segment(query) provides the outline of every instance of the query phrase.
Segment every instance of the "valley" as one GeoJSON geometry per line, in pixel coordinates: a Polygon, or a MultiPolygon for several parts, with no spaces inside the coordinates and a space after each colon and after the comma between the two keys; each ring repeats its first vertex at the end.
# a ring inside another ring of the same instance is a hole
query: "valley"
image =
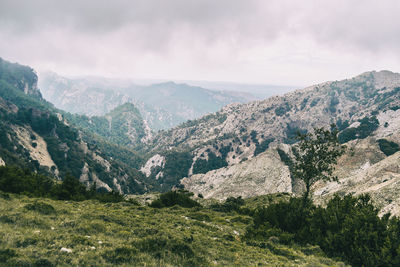
{"type": "MultiPolygon", "coordinates": [[[[281,232],[286,222],[257,224],[257,216],[263,216],[263,209],[274,215],[273,205],[289,205],[286,216],[298,216],[293,211],[298,209],[296,199],[304,194],[304,183],[293,176],[293,165],[297,133],[311,133],[313,129],[337,124],[338,140],[347,147],[345,154],[340,157],[334,174],[339,181],[318,181],[311,189],[311,198],[319,207],[310,204],[308,218],[300,215],[299,221],[316,223],[316,209],[330,217],[330,205],[340,196],[362,212],[371,208],[372,203],[377,209],[368,216],[390,228],[400,213],[400,200],[397,194],[400,184],[400,74],[388,71],[368,72],[346,80],[327,82],[266,99],[234,104],[234,96],[174,83],[152,85],[147,89],[150,95],[174,96],[163,104],[175,107],[173,123],[160,120],[155,124],[149,118],[158,114],[143,110],[143,103],[107,89],[103,80],[100,95],[88,97],[91,91],[88,81],[68,80],[59,77],[49,82],[46,95],[56,101],[55,106],[41,95],[37,76],[31,68],[0,59],[0,164],[4,171],[13,166],[47,177],[54,182],[54,188],[40,198],[36,191],[13,191],[2,193],[0,222],[3,226],[0,235],[5,237],[15,222],[18,232],[0,244],[4,248],[0,254],[9,263],[33,263],[32,245],[38,246],[37,256],[56,265],[80,265],[101,264],[105,266],[145,263],[151,266],[164,265],[224,265],[285,264],[326,266],[345,266],[340,262],[326,257],[336,255],[320,240],[308,240],[297,231],[314,231],[304,225],[281,232]],[[172,191],[201,204],[188,208],[174,198],[172,206],[157,206],[155,199],[168,195],[172,191]],[[71,177],[92,191],[85,197],[74,197],[74,191],[69,192],[70,199],[60,190],[71,177]],[[156,234],[170,250],[161,255],[155,239],[156,234]],[[162,232],[153,232],[159,218],[169,218],[161,226],[162,232]],[[371,198],[367,206],[358,205],[367,192],[371,198]],[[187,110],[195,98],[200,110],[187,110]],[[39,210],[46,205],[53,207],[48,215],[39,210]],[[257,232],[269,226],[273,227],[264,234],[257,232]],[[193,94],[182,95],[184,90],[195,90],[193,94]],[[94,216],[97,221],[87,226],[88,220],[94,216]],[[178,101],[190,101],[184,108],[178,101]],[[188,115],[178,120],[179,113],[188,115]],[[54,231],[59,227],[63,228],[59,234],[54,231]],[[180,234],[171,229],[181,228],[180,234]],[[41,212],[39,219],[32,219],[41,212]],[[143,234],[144,228],[151,234],[143,234]],[[72,257],[76,251],[80,257],[72,257]]],[[[159,97],[146,100],[154,106],[163,102],[159,97]]],[[[393,238],[387,249],[395,249],[397,240],[393,238]]],[[[351,257],[341,255],[348,264],[351,257]]],[[[150,96],[141,95],[141,101],[150,96]]],[[[389,263],[397,259],[388,257],[389,263]]]]}

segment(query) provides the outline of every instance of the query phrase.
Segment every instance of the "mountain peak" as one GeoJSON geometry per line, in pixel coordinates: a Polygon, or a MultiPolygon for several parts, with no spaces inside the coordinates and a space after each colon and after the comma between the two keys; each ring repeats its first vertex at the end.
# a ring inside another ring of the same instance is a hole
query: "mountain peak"
{"type": "Polygon", "coordinates": [[[41,94],[37,86],[38,79],[37,75],[33,69],[27,66],[24,66],[17,63],[12,63],[0,58],[0,79],[4,81],[28,95],[30,95],[42,99],[41,94]]]}

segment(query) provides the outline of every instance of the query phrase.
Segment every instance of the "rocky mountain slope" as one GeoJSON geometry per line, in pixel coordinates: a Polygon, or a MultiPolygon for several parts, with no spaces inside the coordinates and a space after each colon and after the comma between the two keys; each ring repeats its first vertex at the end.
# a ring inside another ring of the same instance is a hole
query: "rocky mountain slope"
{"type": "Polygon", "coordinates": [[[37,76],[31,68],[17,64],[12,64],[0,58],[0,161],[2,165],[16,165],[36,171],[50,174],[56,178],[61,179],[69,173],[89,186],[95,183],[98,188],[106,191],[116,190],[127,193],[141,193],[146,191],[150,185],[143,182],[144,176],[134,169],[139,167],[138,157],[135,153],[98,140],[87,136],[84,132],[78,130],[67,122],[61,111],[57,110],[50,104],[43,99],[37,86],[37,76]],[[131,161],[129,166],[120,160],[120,158],[131,161]]]}
{"type": "Polygon", "coordinates": [[[153,132],[142,117],[138,109],[132,103],[126,103],[117,107],[105,115],[103,116],[94,116],[90,117],[83,115],[71,114],[67,114],[68,120],[78,127],[92,133],[104,138],[109,142],[123,146],[134,147],[140,145],[140,143],[147,143],[152,136],[153,132]]]}
{"type": "Polygon", "coordinates": [[[210,90],[185,84],[178,84],[171,82],[154,84],[147,86],[140,86],[127,81],[101,79],[99,78],[79,78],[73,79],[60,76],[54,73],[43,73],[40,77],[40,86],[45,99],[51,102],[57,107],[72,113],[84,114],[91,116],[102,116],[109,112],[118,106],[128,102],[133,103],[139,110],[146,122],[152,130],[156,130],[170,128],[190,119],[194,119],[211,112],[214,112],[226,105],[235,102],[242,103],[256,99],[252,95],[239,92],[227,92],[210,90]]]}
{"type": "MultiPolygon", "coordinates": [[[[380,72],[367,72],[351,79],[324,83],[286,94],[281,97],[274,97],[261,101],[257,101],[246,104],[234,104],[226,106],[220,111],[197,120],[187,122],[171,130],[160,132],[154,139],[153,146],[149,148],[152,153],[162,155],[163,151],[174,148],[180,151],[190,151],[192,155],[192,163],[187,170],[187,175],[181,182],[186,188],[207,197],[224,198],[230,195],[247,197],[261,193],[281,191],[295,193],[300,193],[302,189],[301,184],[288,178],[280,164],[289,160],[290,148],[297,130],[310,131],[315,127],[326,127],[335,122],[340,130],[340,140],[352,148],[338,171],[341,178],[346,178],[368,166],[368,170],[357,176],[361,184],[368,177],[367,173],[379,173],[379,177],[385,177],[376,168],[380,169],[386,161],[397,162],[383,153],[379,145],[380,140],[385,140],[394,146],[400,143],[398,136],[400,131],[400,74],[384,71],[380,72]],[[371,158],[367,163],[365,150],[358,158],[352,154],[361,149],[363,142],[370,142],[369,149],[374,146],[374,150],[368,152],[371,158]],[[280,163],[275,160],[279,154],[280,163]]],[[[152,175],[164,175],[162,165],[155,167],[152,175]]],[[[394,166],[391,177],[396,178],[399,172],[394,166]]],[[[332,191],[356,191],[340,187],[332,191]]]]}
{"type": "Polygon", "coordinates": [[[182,147],[186,146],[193,147],[202,146],[207,142],[225,143],[224,139],[232,141],[239,137],[242,150],[249,143],[254,153],[256,140],[260,143],[270,138],[277,142],[290,143],[296,130],[310,130],[314,127],[328,126],[336,121],[340,128],[346,128],[353,123],[366,117],[370,118],[391,109],[396,109],[400,104],[399,93],[400,89],[396,89],[400,84],[400,75],[386,71],[381,72],[369,72],[348,80],[329,82],[289,93],[282,96],[272,97],[262,101],[256,101],[245,104],[230,104],[218,112],[194,121],[187,122],[172,130],[163,132],[154,139],[154,149],[162,149],[169,146],[182,147]]]}

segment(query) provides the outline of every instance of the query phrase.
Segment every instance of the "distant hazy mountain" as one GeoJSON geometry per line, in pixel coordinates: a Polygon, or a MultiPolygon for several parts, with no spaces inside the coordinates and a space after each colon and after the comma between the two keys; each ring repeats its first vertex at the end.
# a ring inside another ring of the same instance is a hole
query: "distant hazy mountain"
{"type": "Polygon", "coordinates": [[[93,77],[83,78],[70,78],[62,77],[54,73],[44,73],[40,75],[39,84],[43,94],[44,98],[51,102],[57,107],[72,113],[85,114],[91,116],[95,115],[99,116],[104,115],[116,107],[127,102],[133,103],[139,110],[147,124],[154,130],[165,129],[170,128],[190,119],[198,118],[208,113],[214,112],[226,105],[232,103],[243,103],[257,99],[253,95],[241,92],[230,92],[210,90],[195,86],[191,86],[187,84],[179,84],[172,82],[168,82],[142,86],[133,84],[128,81],[105,79],[93,77]]]}
{"type": "Polygon", "coordinates": [[[200,81],[193,81],[190,80],[186,81],[181,81],[194,86],[198,86],[215,90],[219,90],[237,92],[246,92],[251,94],[261,99],[264,99],[276,95],[281,95],[288,92],[301,87],[299,86],[288,86],[265,84],[248,84],[244,83],[222,82],[200,81]]]}

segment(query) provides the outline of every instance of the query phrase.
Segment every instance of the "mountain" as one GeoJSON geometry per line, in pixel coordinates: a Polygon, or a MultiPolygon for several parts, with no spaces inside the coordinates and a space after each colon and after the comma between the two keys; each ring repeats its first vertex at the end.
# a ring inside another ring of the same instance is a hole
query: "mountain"
{"type": "MultiPolygon", "coordinates": [[[[397,183],[399,171],[395,164],[398,153],[387,157],[379,143],[383,142],[395,151],[400,141],[400,74],[384,71],[377,72],[372,71],[347,80],[328,82],[267,99],[243,104],[231,104],[219,111],[196,120],[186,122],[170,130],[158,132],[148,149],[154,156],[146,164],[144,170],[155,170],[145,175],[166,178],[164,167],[168,161],[164,151],[171,153],[171,149],[192,154],[191,164],[184,165],[185,178],[178,179],[187,189],[207,197],[222,198],[229,196],[241,196],[245,197],[274,192],[302,193],[302,184],[290,178],[288,166],[290,160],[291,148],[297,131],[305,132],[310,131],[315,127],[330,127],[330,123],[336,123],[340,131],[339,139],[351,148],[337,171],[343,179],[356,174],[351,183],[357,178],[360,184],[371,176],[369,172],[377,173],[376,183],[386,180],[387,184],[397,183]],[[356,151],[361,151],[356,158],[351,156],[356,151]]],[[[384,207],[392,200],[387,199],[384,207]]],[[[345,192],[351,192],[352,186],[345,192]]]]}
{"type": "Polygon", "coordinates": [[[198,86],[214,90],[218,90],[238,92],[247,92],[261,99],[264,99],[276,95],[280,95],[287,92],[291,91],[295,88],[302,88],[299,86],[271,85],[272,84],[256,84],[238,83],[218,81],[217,82],[205,81],[198,81],[186,80],[180,81],[194,86],[198,86]]]}
{"type": "MultiPolygon", "coordinates": [[[[98,190],[114,190],[127,193],[142,193],[152,187],[149,183],[144,183],[145,177],[137,169],[141,163],[141,157],[132,151],[103,141],[96,137],[77,129],[66,120],[67,114],[55,108],[49,103],[43,99],[37,86],[37,76],[31,68],[0,59],[0,159],[1,165],[15,165],[27,168],[33,171],[48,174],[58,179],[62,179],[69,173],[88,186],[96,183],[98,190]]],[[[118,116],[127,110],[133,110],[133,107],[122,107],[109,116],[118,116]]]]}
{"type": "Polygon", "coordinates": [[[253,95],[240,92],[230,92],[210,90],[186,84],[177,84],[173,82],[167,82],[143,86],[134,84],[128,81],[104,79],[98,78],[77,78],[73,79],[60,76],[54,73],[44,73],[40,75],[39,84],[45,99],[53,103],[56,107],[72,113],[83,114],[90,116],[102,116],[109,112],[113,109],[127,102],[133,103],[139,110],[146,122],[152,130],[166,129],[177,125],[187,120],[198,118],[208,113],[216,111],[228,104],[236,102],[241,103],[256,99],[253,95]]]}
{"type": "MultiPolygon", "coordinates": [[[[351,79],[328,82],[267,99],[243,104],[229,104],[218,111],[194,120],[189,120],[169,130],[151,131],[140,111],[140,106],[127,102],[112,109],[102,116],[76,115],[59,110],[43,99],[37,85],[37,76],[31,68],[1,60],[0,123],[1,129],[0,164],[25,166],[35,171],[49,173],[55,177],[62,178],[69,172],[87,185],[95,183],[106,190],[114,189],[126,193],[141,193],[149,191],[167,191],[174,187],[183,187],[208,198],[224,199],[230,196],[247,197],[279,192],[299,194],[304,190],[302,183],[293,179],[290,172],[291,148],[297,131],[306,132],[316,127],[329,127],[331,123],[336,123],[340,131],[339,138],[350,149],[341,159],[336,173],[341,179],[339,183],[317,183],[313,189],[315,201],[322,203],[336,193],[370,193],[383,211],[390,211],[395,214],[400,213],[400,201],[396,194],[399,182],[400,106],[400,74],[385,71],[364,73],[351,79]]],[[[151,94],[160,94],[155,98],[162,105],[162,95],[167,99],[169,95],[185,97],[181,90],[187,86],[172,84],[166,85],[152,85],[151,94]]],[[[197,88],[199,100],[203,91],[197,88]]],[[[122,82],[118,86],[128,86],[122,82]]]]}
{"type": "Polygon", "coordinates": [[[128,102],[115,108],[111,111],[103,116],[95,116],[89,117],[84,115],[68,114],[68,119],[79,128],[104,138],[109,142],[122,146],[134,147],[139,145],[141,143],[146,143],[152,136],[152,132],[146,122],[142,117],[139,110],[131,103],[128,102]]]}

